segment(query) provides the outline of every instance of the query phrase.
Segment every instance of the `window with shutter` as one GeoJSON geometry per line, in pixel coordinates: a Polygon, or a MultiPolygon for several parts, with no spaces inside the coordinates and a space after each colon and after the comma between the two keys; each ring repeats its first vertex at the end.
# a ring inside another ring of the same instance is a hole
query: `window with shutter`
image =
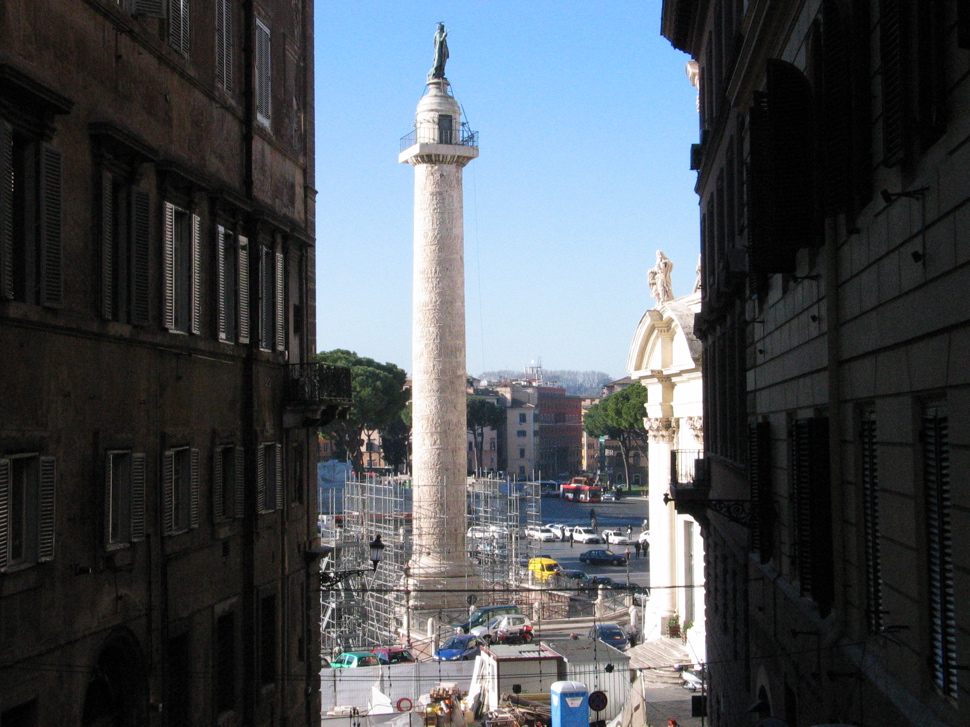
{"type": "Polygon", "coordinates": [[[267,504],[266,449],[267,445],[259,445],[256,451],[257,457],[256,488],[257,512],[263,513],[268,511],[267,504]]]}
{"type": "Polygon", "coordinates": [[[183,447],[163,452],[162,486],[163,526],[166,535],[178,534],[199,526],[200,466],[200,453],[198,449],[183,447]]]}
{"type": "Polygon", "coordinates": [[[105,480],[105,527],[106,543],[109,549],[120,547],[144,538],[145,518],[144,510],[145,466],[145,454],[127,451],[108,451],[106,455],[105,480]]]}
{"type": "Polygon", "coordinates": [[[934,686],[944,695],[956,698],[958,683],[956,608],[953,553],[953,536],[951,522],[952,492],[950,482],[950,449],[948,433],[948,414],[945,404],[936,402],[924,406],[922,418],[922,459],[927,543],[926,548],[928,569],[927,580],[930,632],[930,664],[934,686]]]}
{"type": "Polygon", "coordinates": [[[126,183],[123,177],[103,168],[101,173],[100,200],[101,298],[101,314],[104,319],[145,326],[149,321],[148,299],[149,295],[149,196],[146,191],[126,183]]]}
{"type": "Polygon", "coordinates": [[[262,20],[256,19],[255,57],[255,93],[257,121],[268,127],[272,118],[271,107],[272,94],[271,83],[272,76],[271,61],[271,33],[267,25],[262,20]]]}
{"type": "Polygon", "coordinates": [[[233,66],[232,62],[233,44],[232,0],[216,0],[216,81],[228,94],[233,92],[233,66]]]}
{"type": "Polygon", "coordinates": [[[40,282],[39,286],[40,304],[49,307],[60,307],[63,303],[62,246],[62,197],[61,176],[62,160],[60,152],[47,144],[41,144],[40,153],[38,200],[39,204],[38,212],[40,247],[40,282]]]}
{"type": "Polygon", "coordinates": [[[247,237],[239,236],[238,241],[238,309],[239,343],[248,344],[250,340],[250,291],[249,246],[247,237]]]}
{"type": "Polygon", "coordinates": [[[16,179],[14,174],[13,133],[11,126],[0,118],[0,299],[10,300],[14,298],[14,192],[16,179]]]}
{"type": "Polygon", "coordinates": [[[55,530],[56,458],[29,454],[19,454],[0,459],[0,570],[12,569],[54,559],[55,530]]]}
{"type": "Polygon", "coordinates": [[[277,340],[275,324],[277,318],[276,295],[277,291],[276,274],[277,269],[274,251],[269,247],[260,244],[258,248],[259,252],[259,320],[260,324],[259,339],[260,350],[272,351],[277,340]]]}
{"type": "Polygon", "coordinates": [[[184,55],[189,56],[189,0],[169,0],[169,41],[171,46],[184,55]]]}
{"type": "Polygon", "coordinates": [[[234,233],[225,227],[219,226],[216,234],[217,256],[217,324],[219,339],[226,342],[235,342],[241,337],[240,330],[241,287],[239,276],[240,267],[239,256],[239,243],[234,233]]]}
{"type": "Polygon", "coordinates": [[[133,14],[156,18],[165,18],[164,7],[164,0],[126,0],[133,14]]]}
{"type": "Polygon", "coordinates": [[[165,327],[170,331],[196,334],[200,333],[201,303],[200,252],[201,220],[197,215],[191,215],[185,210],[167,202],[164,206],[163,245],[163,270],[164,282],[163,319],[165,327]]]}
{"type": "Polygon", "coordinates": [[[908,55],[908,25],[904,0],[879,0],[880,48],[882,95],[883,164],[890,167],[899,164],[903,159],[906,151],[907,119],[906,99],[908,94],[906,59],[908,55]]]}
{"type": "Polygon", "coordinates": [[[748,425],[748,445],[747,462],[751,503],[754,519],[754,526],[752,530],[752,546],[762,563],[768,563],[773,557],[774,540],[773,535],[774,514],[773,496],[771,483],[770,434],[770,422],[757,422],[748,425]]]}
{"type": "Polygon", "coordinates": [[[876,442],[876,420],[874,408],[869,407],[862,411],[860,425],[860,444],[861,484],[863,519],[863,532],[865,547],[865,568],[867,601],[866,608],[867,622],[870,633],[879,633],[883,625],[883,588],[881,568],[880,515],[876,442]]]}
{"type": "Polygon", "coordinates": [[[281,352],[286,350],[285,331],[285,275],[284,254],[278,250],[275,255],[274,315],[275,341],[276,350],[281,352]]]}
{"type": "Polygon", "coordinates": [[[245,484],[244,473],[244,465],[245,459],[243,447],[236,447],[235,451],[234,504],[233,517],[240,518],[244,516],[244,488],[245,484]]]}
{"type": "Polygon", "coordinates": [[[213,518],[216,522],[230,520],[238,517],[237,490],[238,475],[236,470],[239,458],[235,445],[221,445],[216,448],[213,463],[213,518]]]}
{"type": "Polygon", "coordinates": [[[830,612],[834,595],[834,555],[832,545],[831,497],[830,474],[828,458],[828,420],[824,418],[811,418],[794,421],[791,433],[791,455],[790,464],[792,480],[793,519],[793,564],[802,594],[811,597],[816,603],[823,618],[830,612]]]}
{"type": "Polygon", "coordinates": [[[274,451],[275,469],[274,473],[275,477],[275,490],[274,505],[273,509],[282,509],[284,501],[283,489],[284,487],[283,450],[281,444],[278,443],[274,445],[274,451]]]}

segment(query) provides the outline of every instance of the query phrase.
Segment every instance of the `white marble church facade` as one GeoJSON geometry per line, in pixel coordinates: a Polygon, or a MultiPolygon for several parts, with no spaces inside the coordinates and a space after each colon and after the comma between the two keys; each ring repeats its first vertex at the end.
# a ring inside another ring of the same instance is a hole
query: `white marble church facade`
{"type": "Polygon", "coordinates": [[[674,456],[680,470],[692,468],[695,457],[702,457],[703,444],[701,344],[693,333],[694,315],[700,311],[701,298],[698,286],[690,295],[674,299],[670,282],[671,262],[658,251],[658,263],[647,275],[656,306],[644,313],[632,341],[627,366],[630,377],[648,389],[648,395],[644,420],[648,433],[651,596],[644,620],[644,639],[655,638],[668,633],[673,618],[681,630],[686,629],[688,653],[695,662],[705,661],[704,574],[704,553],[700,527],[693,518],[679,514],[663,498],[669,492],[674,456]]]}

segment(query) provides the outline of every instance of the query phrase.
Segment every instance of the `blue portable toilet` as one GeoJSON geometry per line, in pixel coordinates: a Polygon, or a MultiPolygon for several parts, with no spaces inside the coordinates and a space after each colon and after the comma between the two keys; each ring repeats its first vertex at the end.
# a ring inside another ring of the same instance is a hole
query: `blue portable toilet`
{"type": "Polygon", "coordinates": [[[551,714],[551,727],[589,727],[589,716],[588,687],[583,683],[572,681],[557,681],[550,686],[551,714]]]}

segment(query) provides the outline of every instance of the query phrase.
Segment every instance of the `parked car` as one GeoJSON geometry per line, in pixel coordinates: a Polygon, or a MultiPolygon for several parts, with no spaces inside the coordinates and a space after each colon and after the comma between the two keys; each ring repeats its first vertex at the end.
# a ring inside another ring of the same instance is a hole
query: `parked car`
{"type": "Polygon", "coordinates": [[[577,526],[572,529],[572,535],[575,542],[586,544],[599,544],[603,543],[603,540],[595,530],[591,528],[582,526],[577,526]]]}
{"type": "Polygon", "coordinates": [[[483,607],[473,611],[468,620],[461,624],[454,625],[454,628],[461,633],[468,633],[474,628],[484,624],[496,616],[510,614],[520,614],[518,606],[513,604],[506,604],[483,607]]]}
{"type": "Polygon", "coordinates": [[[530,643],[533,639],[533,632],[531,622],[528,617],[520,614],[510,614],[495,617],[483,625],[473,628],[470,633],[475,636],[482,639],[486,644],[499,643],[511,644],[518,643],[530,643]]]}
{"type": "Polygon", "coordinates": [[[399,647],[380,647],[372,650],[372,653],[384,664],[413,663],[417,660],[407,648],[399,647]]]}
{"type": "Polygon", "coordinates": [[[618,625],[611,623],[606,624],[600,624],[592,627],[589,633],[590,640],[598,640],[621,651],[626,651],[629,647],[629,641],[618,625]]]}
{"type": "Polygon", "coordinates": [[[645,545],[649,548],[650,530],[644,530],[638,535],[637,540],[642,544],[640,545],[645,545]]]}
{"type": "Polygon", "coordinates": [[[599,587],[610,588],[614,587],[614,582],[611,577],[603,576],[591,576],[583,582],[583,587],[591,591],[596,591],[599,587]]]}
{"type": "Polygon", "coordinates": [[[332,668],[350,668],[370,666],[380,666],[379,657],[368,651],[351,651],[342,653],[334,660],[330,664],[332,668]]]}
{"type": "Polygon", "coordinates": [[[590,577],[585,571],[574,569],[565,569],[560,572],[560,576],[574,587],[585,588],[585,583],[590,577]]]}
{"type": "Polygon", "coordinates": [[[550,528],[542,526],[544,527],[529,527],[525,529],[525,533],[526,537],[543,542],[549,542],[559,540],[558,536],[550,528]]]}
{"type": "Polygon", "coordinates": [[[474,659],[480,652],[480,648],[483,642],[476,636],[469,634],[456,634],[447,639],[438,650],[433,653],[433,661],[457,661],[474,659]]]}
{"type": "Polygon", "coordinates": [[[589,565],[613,565],[622,566],[627,564],[627,557],[614,553],[610,550],[602,549],[593,549],[582,553],[579,558],[580,562],[589,565]]]}
{"type": "Polygon", "coordinates": [[[553,523],[546,526],[555,534],[558,540],[563,541],[568,539],[570,527],[560,523],[553,523]]]}
{"type": "Polygon", "coordinates": [[[602,531],[601,535],[607,544],[622,545],[629,545],[633,542],[620,530],[611,529],[602,531]]]}

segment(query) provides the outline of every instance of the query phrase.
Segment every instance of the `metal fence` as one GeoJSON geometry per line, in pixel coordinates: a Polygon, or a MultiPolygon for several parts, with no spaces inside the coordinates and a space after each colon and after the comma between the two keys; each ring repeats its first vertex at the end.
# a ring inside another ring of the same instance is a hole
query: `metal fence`
{"type": "Polygon", "coordinates": [[[458,133],[451,129],[439,129],[438,125],[424,124],[417,126],[409,133],[403,136],[400,141],[401,145],[400,150],[402,151],[416,144],[447,144],[471,147],[478,147],[478,132],[471,130],[467,123],[462,122],[458,133]]]}

